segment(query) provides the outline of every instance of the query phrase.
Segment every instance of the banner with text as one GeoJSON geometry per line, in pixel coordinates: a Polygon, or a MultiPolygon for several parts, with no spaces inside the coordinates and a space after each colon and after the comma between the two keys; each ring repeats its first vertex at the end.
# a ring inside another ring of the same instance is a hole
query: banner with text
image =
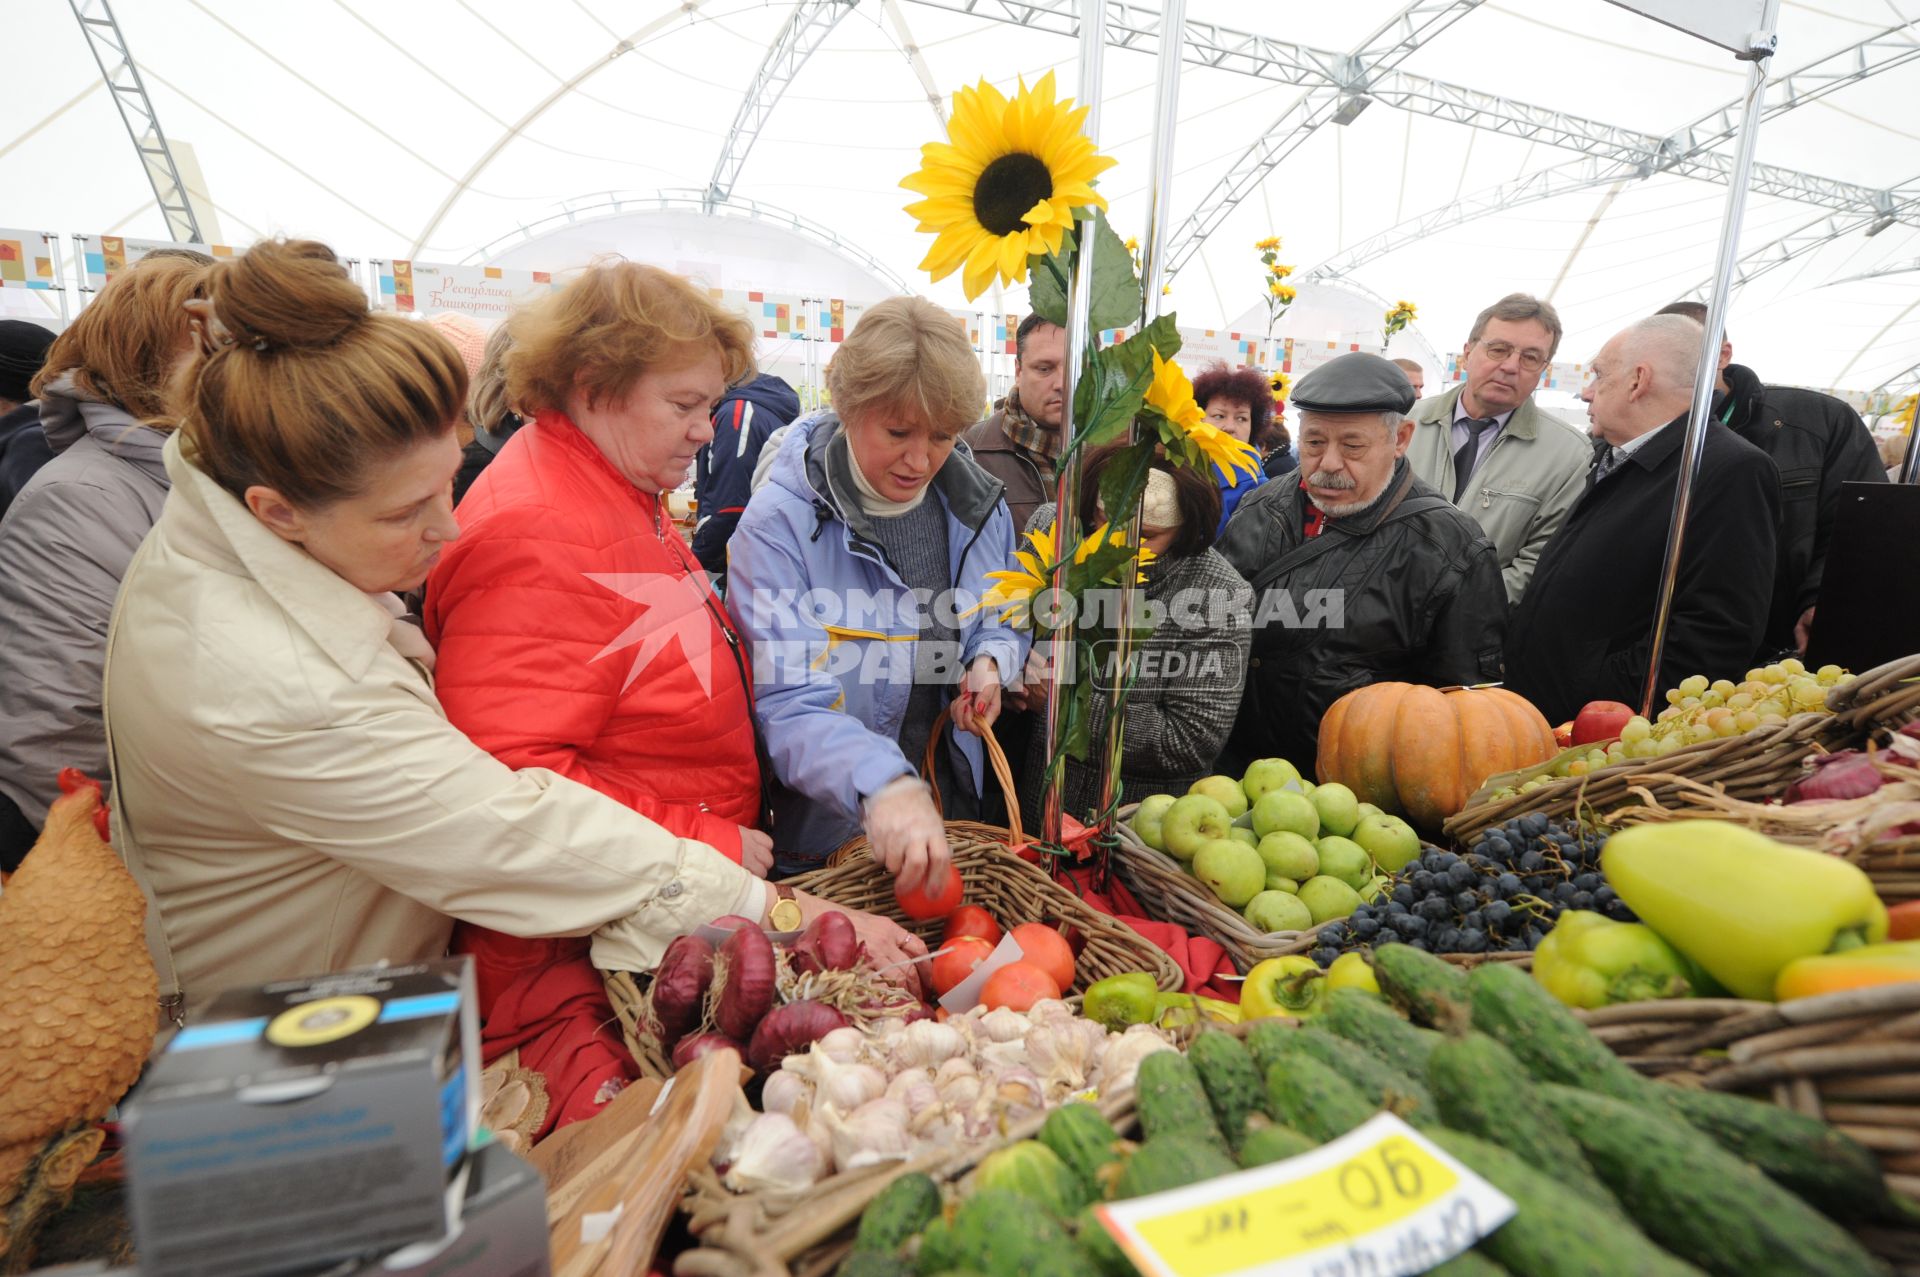
{"type": "Polygon", "coordinates": [[[191,251],[219,258],[231,257],[242,250],[229,246],[138,239],[107,235],[75,235],[86,279],[86,287],[96,291],[106,285],[114,275],[137,262],[150,253],[160,250],[191,251]]]}
{"type": "Polygon", "coordinates": [[[555,286],[550,272],[508,269],[499,267],[439,264],[415,261],[374,259],[373,265],[379,286],[378,305],[384,309],[428,315],[452,312],[463,314],[489,325],[503,321],[515,307],[552,291],[555,286]]]}

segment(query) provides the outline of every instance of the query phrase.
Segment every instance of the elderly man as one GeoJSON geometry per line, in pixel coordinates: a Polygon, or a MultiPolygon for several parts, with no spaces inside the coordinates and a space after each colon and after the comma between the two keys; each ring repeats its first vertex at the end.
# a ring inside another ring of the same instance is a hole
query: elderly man
{"type": "Polygon", "coordinates": [[[1539,557],[1583,489],[1590,456],[1588,443],[1532,403],[1532,396],[1562,337],[1562,323],[1551,304],[1518,292],[1503,298],[1478,314],[1462,353],[1463,383],[1414,406],[1415,435],[1407,456],[1416,474],[1449,497],[1479,524],[1495,548],[1509,602],[1520,602],[1539,557]]]}
{"type": "Polygon", "coordinates": [[[1216,548],[1253,587],[1256,603],[1249,674],[1229,753],[1238,762],[1274,755],[1311,768],[1321,716],[1338,696],[1372,682],[1394,680],[1446,685],[1498,680],[1507,606],[1492,546],[1470,519],[1414,474],[1404,458],[1415,427],[1405,417],[1414,400],[1411,384],[1399,367],[1373,354],[1352,352],[1303,376],[1292,398],[1299,434],[1299,476],[1265,484],[1242,501],[1216,548]]]}
{"type": "Polygon", "coordinates": [[[972,450],[974,461],[1005,486],[1005,495],[1016,531],[1023,529],[1038,506],[1054,500],[1064,389],[1065,331],[1036,314],[1029,314],[1017,328],[1014,386],[992,414],[968,429],[963,437],[972,450]]]}
{"type": "MultiPolygon", "coordinates": [[[[1843,400],[1812,390],[1763,384],[1750,368],[1732,363],[1731,339],[1722,339],[1718,364],[1719,373],[1713,407],[1715,419],[1771,457],[1780,471],[1781,495],[1777,573],[1766,638],[1769,652],[1804,651],[1823,576],[1825,559],[1844,482],[1881,482],[1885,476],[1872,435],[1858,413],[1843,400]]],[[[1681,300],[1656,313],[1682,315],[1704,324],[1708,313],[1705,304],[1681,300]]]]}
{"type": "MultiPolygon", "coordinates": [[[[1506,656],[1507,686],[1533,701],[1552,723],[1567,720],[1589,700],[1608,699],[1639,705],[1651,655],[1651,633],[1702,335],[1701,325],[1681,315],[1658,315],[1636,322],[1607,342],[1593,362],[1583,392],[1598,442],[1586,490],[1540,558],[1532,583],[1511,621],[1506,656]]],[[[1771,459],[1715,421],[1706,427],[1657,685],[1671,688],[1687,675],[1739,679],[1760,651],[1772,595],[1780,498],[1778,473],[1771,459]]]]}

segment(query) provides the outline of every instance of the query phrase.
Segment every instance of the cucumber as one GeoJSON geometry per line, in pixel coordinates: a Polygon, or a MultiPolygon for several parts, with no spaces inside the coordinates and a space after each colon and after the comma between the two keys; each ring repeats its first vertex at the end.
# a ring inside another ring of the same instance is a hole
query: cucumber
{"type": "Polygon", "coordinates": [[[915,1270],[904,1261],[891,1254],[879,1251],[855,1249],[837,1270],[838,1277],[911,1277],[915,1270]]]}
{"type": "Polygon", "coordinates": [[[1432,1052],[1427,1076],[1437,1102],[1440,1118],[1451,1128],[1496,1143],[1525,1158],[1603,1210],[1618,1214],[1618,1206],[1605,1186],[1588,1165],[1580,1147],[1541,1098],[1535,1086],[1511,1052],[1486,1034],[1470,1033],[1463,1037],[1444,1041],[1432,1052]]]}
{"type": "Polygon", "coordinates": [[[1269,1076],[1275,1064],[1290,1064],[1304,1055],[1320,1060],[1351,1082],[1377,1107],[1388,1107],[1415,1124],[1431,1119],[1434,1109],[1432,1097],[1418,1077],[1392,1067],[1358,1045],[1316,1026],[1295,1027],[1276,1021],[1257,1022],[1247,1037],[1247,1045],[1262,1076],[1269,1076]]]}
{"type": "Polygon", "coordinates": [[[1631,1223],[1623,1219],[1596,1220],[1583,1227],[1589,1216],[1584,1198],[1511,1151],[1473,1136],[1443,1128],[1426,1133],[1433,1142],[1514,1201],[1517,1215],[1479,1242],[1478,1249],[1511,1272],[1532,1277],[1702,1277],[1698,1268],[1664,1251],[1631,1223]]]}
{"type": "Polygon", "coordinates": [[[1119,1245],[1094,1215],[1094,1207],[1088,1206],[1077,1215],[1075,1242],[1093,1263],[1103,1277],[1137,1277],[1137,1270],[1119,1245]]]}
{"type": "Polygon", "coordinates": [[[1097,1200],[1101,1195],[1102,1168],[1120,1159],[1114,1147],[1120,1136],[1094,1106],[1083,1102],[1073,1102],[1051,1110],[1036,1138],[1054,1152],[1084,1183],[1089,1199],[1097,1200]]]}
{"type": "Polygon", "coordinates": [[[1149,1139],[1133,1152],[1116,1180],[1113,1197],[1124,1199],[1162,1192],[1230,1174],[1239,1169],[1212,1138],[1190,1131],[1181,1131],[1149,1139]]]}
{"type": "Polygon", "coordinates": [[[1202,1031],[1188,1047],[1187,1056],[1197,1073],[1219,1128],[1232,1147],[1238,1147],[1245,1135],[1247,1116],[1260,1107],[1263,1087],[1252,1056],[1239,1039],[1224,1031],[1202,1031]]]}
{"type": "Polygon", "coordinates": [[[1389,944],[1373,950],[1370,960],[1383,993],[1415,1021],[1430,1027],[1447,1028],[1467,1012],[1468,997],[1465,973],[1457,967],[1423,951],[1404,944],[1389,944]]]}
{"type": "Polygon", "coordinates": [[[958,1261],[947,1266],[971,1268],[986,1277],[1099,1277],[1094,1263],[1061,1224],[1015,1195],[1000,1190],[988,1189],[977,1192],[960,1204],[942,1249],[958,1261]]]}
{"type": "Polygon", "coordinates": [[[896,1178],[876,1195],[862,1213],[853,1247],[855,1251],[872,1251],[888,1255],[896,1255],[907,1241],[940,1215],[943,1201],[937,1184],[925,1173],[911,1173],[896,1178]]]}
{"type": "Polygon", "coordinates": [[[1248,1169],[1298,1156],[1318,1146],[1316,1142],[1290,1127],[1271,1123],[1249,1131],[1239,1148],[1238,1161],[1241,1169],[1248,1169]]]}
{"type": "Polygon", "coordinates": [[[1319,1024],[1340,1037],[1356,1043],[1409,1076],[1423,1079],[1427,1074],[1428,1058],[1442,1036],[1435,1031],[1417,1027],[1380,998],[1364,991],[1353,989],[1339,989],[1327,994],[1319,1024]]]}
{"type": "Polygon", "coordinates": [[[1305,1054],[1276,1063],[1267,1074],[1267,1112],[1273,1121],[1290,1126],[1313,1139],[1324,1142],[1346,1133],[1373,1117],[1378,1110],[1353,1084],[1315,1057],[1305,1054]]]}
{"type": "Polygon", "coordinates": [[[1140,1062],[1135,1086],[1137,1115],[1145,1138],[1180,1132],[1201,1135],[1224,1147],[1224,1140],[1214,1118],[1212,1106],[1195,1067],[1184,1054],[1173,1051],[1161,1051],[1148,1055],[1140,1062]]]}
{"type": "Polygon", "coordinates": [[[1473,1027],[1501,1041],[1538,1081],[1564,1084],[1635,1102],[1646,1102],[1653,1084],[1637,1075],[1531,975],[1504,963],[1485,963],[1467,977],[1472,1009],[1473,1027]]]}
{"type": "Polygon", "coordinates": [[[1621,1205],[1646,1232],[1670,1250],[1723,1277],[1882,1277],[1888,1270],[1833,1221],[1658,1105],[1641,1106],[1570,1087],[1549,1084],[1540,1089],[1546,1104],[1583,1148],[1592,1167],[1613,1190],[1621,1205]]]}
{"type": "Polygon", "coordinates": [[[1674,1086],[1654,1088],[1680,1117],[1734,1155],[1832,1216],[1849,1219],[1890,1218],[1896,1211],[1875,1156],[1855,1141],[1826,1123],[1768,1103],[1726,1093],[1674,1086]]]}

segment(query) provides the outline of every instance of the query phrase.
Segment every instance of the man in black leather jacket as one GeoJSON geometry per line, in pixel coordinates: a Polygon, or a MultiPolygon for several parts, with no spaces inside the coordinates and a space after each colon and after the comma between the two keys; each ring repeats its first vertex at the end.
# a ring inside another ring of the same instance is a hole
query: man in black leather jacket
{"type": "Polygon", "coordinates": [[[1292,399],[1299,434],[1300,472],[1261,486],[1241,502],[1216,548],[1254,588],[1255,610],[1251,658],[1241,711],[1222,767],[1280,755],[1307,772],[1314,766],[1320,717],[1339,696],[1372,682],[1399,681],[1446,685],[1499,680],[1507,609],[1506,596],[1494,550],[1473,520],[1409,470],[1404,455],[1412,436],[1413,387],[1402,369],[1376,355],[1352,352],[1303,376],[1292,399]]]}
{"type": "MultiPolygon", "coordinates": [[[[1805,651],[1843,482],[1884,482],[1886,477],[1874,439],[1858,413],[1844,401],[1816,391],[1764,384],[1750,368],[1732,363],[1732,344],[1723,338],[1713,418],[1769,455],[1780,471],[1781,504],[1777,538],[1777,568],[1765,639],[1768,652],[1805,651]]],[[[1704,325],[1707,308],[1699,302],[1672,302],[1657,314],[1682,314],[1704,325]]]]}

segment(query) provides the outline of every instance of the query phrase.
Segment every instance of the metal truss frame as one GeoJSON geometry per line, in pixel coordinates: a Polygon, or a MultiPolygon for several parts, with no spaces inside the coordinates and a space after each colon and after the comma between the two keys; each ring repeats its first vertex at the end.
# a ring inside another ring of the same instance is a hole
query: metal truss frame
{"type": "Polygon", "coordinates": [[[171,237],[176,242],[199,243],[202,239],[196,216],[137,65],[108,0],[68,0],[138,154],[171,237]]]}
{"type": "Polygon", "coordinates": [[[771,43],[745,95],[723,145],[708,187],[709,207],[729,199],[751,149],[788,88],[810,58],[844,18],[855,10],[858,0],[799,0],[785,25],[771,43]]]}

